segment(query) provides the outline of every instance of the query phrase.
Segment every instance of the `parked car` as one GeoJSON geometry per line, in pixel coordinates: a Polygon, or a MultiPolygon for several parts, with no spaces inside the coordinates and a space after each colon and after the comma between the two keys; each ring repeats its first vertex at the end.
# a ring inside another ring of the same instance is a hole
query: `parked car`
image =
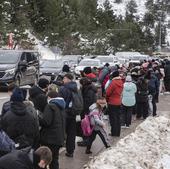
{"type": "Polygon", "coordinates": [[[38,80],[39,76],[39,56],[38,52],[31,50],[0,50],[0,85],[4,87],[6,87],[11,83],[13,82],[17,84],[16,85],[20,86],[21,85],[31,85],[35,84],[38,80]]]}
{"type": "Polygon", "coordinates": [[[100,61],[103,66],[107,63],[109,63],[110,66],[116,66],[114,65],[119,64],[118,60],[115,60],[113,56],[108,56],[110,55],[106,56],[108,55],[100,55],[95,58],[99,60],[100,60],[100,61]]]}
{"type": "Polygon", "coordinates": [[[81,60],[77,67],[75,69],[75,73],[76,75],[80,75],[80,72],[84,70],[85,67],[91,67],[91,68],[95,67],[99,68],[103,66],[102,65],[100,61],[101,60],[95,59],[84,59],[82,60],[81,60]]]}
{"type": "Polygon", "coordinates": [[[40,77],[42,77],[42,76],[46,78],[51,81],[54,80],[57,75],[61,72],[63,66],[63,62],[60,58],[60,60],[43,60],[41,61],[40,70],[40,77]]]}

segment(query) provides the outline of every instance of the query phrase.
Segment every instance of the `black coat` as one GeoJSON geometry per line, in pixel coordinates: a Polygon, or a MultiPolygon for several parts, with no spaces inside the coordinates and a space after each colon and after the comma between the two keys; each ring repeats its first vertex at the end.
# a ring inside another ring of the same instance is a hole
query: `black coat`
{"type": "Polygon", "coordinates": [[[21,102],[12,102],[11,105],[11,109],[7,112],[5,113],[1,119],[1,126],[3,130],[7,133],[10,138],[14,140],[15,143],[19,143],[21,148],[28,146],[37,146],[39,137],[39,127],[37,121],[37,119],[30,113],[29,113],[25,104],[21,102]]]}
{"type": "Polygon", "coordinates": [[[148,85],[148,81],[142,77],[140,77],[136,84],[137,85],[137,89],[136,98],[137,103],[147,103],[148,101],[148,96],[149,92],[148,89],[149,91],[148,85]]]}
{"type": "Polygon", "coordinates": [[[48,145],[46,144],[61,146],[64,144],[64,111],[65,103],[63,99],[62,98],[60,99],[52,99],[50,103],[46,105],[44,112],[39,115],[39,120],[41,128],[42,126],[40,133],[40,140],[41,144],[43,144],[48,145]]]}
{"type": "MultiPolygon", "coordinates": [[[[0,169],[35,169],[34,166],[33,162],[35,158],[33,157],[35,156],[33,152],[30,151],[32,150],[27,149],[25,150],[17,150],[4,156],[0,158],[0,169]]],[[[38,159],[37,162],[38,164],[38,159]]]]}
{"type": "Polygon", "coordinates": [[[29,99],[33,102],[35,109],[38,109],[39,108],[38,101],[38,96],[41,95],[46,95],[45,91],[43,91],[40,87],[36,86],[33,86],[29,91],[29,99]]]}
{"type": "Polygon", "coordinates": [[[84,107],[83,114],[87,114],[89,111],[89,107],[94,103],[95,103],[97,99],[96,100],[96,96],[97,90],[95,86],[91,84],[87,85],[86,85],[82,87],[82,98],[83,96],[84,107]]]}
{"type": "Polygon", "coordinates": [[[165,74],[165,80],[169,80],[170,78],[170,63],[169,61],[167,65],[166,65],[164,70],[165,74]]]}

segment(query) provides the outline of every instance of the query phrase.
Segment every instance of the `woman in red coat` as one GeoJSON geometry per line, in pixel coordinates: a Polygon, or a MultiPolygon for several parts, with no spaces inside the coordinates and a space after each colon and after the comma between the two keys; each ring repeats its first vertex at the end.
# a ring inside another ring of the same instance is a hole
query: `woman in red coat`
{"type": "Polygon", "coordinates": [[[108,104],[109,112],[109,117],[111,128],[111,136],[120,136],[120,132],[121,128],[120,119],[121,101],[121,97],[123,89],[123,82],[120,76],[118,71],[116,71],[112,73],[112,77],[113,77],[112,81],[106,91],[106,99],[108,104]]]}

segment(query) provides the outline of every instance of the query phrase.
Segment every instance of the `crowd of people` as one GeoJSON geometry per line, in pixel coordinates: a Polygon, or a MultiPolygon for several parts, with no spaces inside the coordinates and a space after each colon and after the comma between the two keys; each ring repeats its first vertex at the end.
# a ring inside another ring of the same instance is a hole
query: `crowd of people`
{"type": "Polygon", "coordinates": [[[157,116],[157,104],[159,100],[159,96],[160,92],[170,91],[170,61],[160,62],[156,60],[145,61],[138,66],[129,65],[128,67],[118,65],[111,67],[108,63],[101,69],[86,67],[81,73],[80,80],[76,80],[74,75],[69,70],[68,66],[64,66],[63,71],[54,82],[50,83],[47,79],[41,78],[38,83],[30,89],[28,95],[26,89],[20,88],[13,84],[9,85],[8,91],[11,99],[2,106],[0,126],[1,132],[0,137],[4,136],[4,138],[10,140],[5,144],[0,143],[0,168],[7,169],[17,168],[22,169],[26,166],[26,168],[45,168],[48,164],[51,169],[59,169],[59,151],[61,147],[66,146],[66,156],[72,158],[74,154],[77,134],[82,137],[82,141],[78,142],[78,146],[82,146],[86,147],[85,154],[91,154],[91,146],[98,134],[107,149],[111,146],[108,135],[112,136],[119,137],[121,133],[121,128],[129,128],[132,122],[132,117],[139,119],[145,119],[150,115],[157,116]],[[83,134],[84,129],[81,125],[81,121],[76,121],[79,114],[82,121],[88,117],[91,131],[89,135],[83,134]],[[106,132],[103,117],[104,113],[108,115],[111,129],[109,134],[106,132]],[[8,146],[8,149],[3,148],[4,145],[12,145],[13,142],[15,146],[8,146]]]}

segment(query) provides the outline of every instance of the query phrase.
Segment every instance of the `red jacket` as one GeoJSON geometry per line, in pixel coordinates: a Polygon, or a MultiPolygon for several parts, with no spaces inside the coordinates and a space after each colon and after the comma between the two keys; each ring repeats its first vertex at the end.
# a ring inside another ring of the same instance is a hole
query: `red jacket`
{"type": "Polygon", "coordinates": [[[115,105],[121,105],[121,96],[123,89],[123,82],[121,78],[120,77],[116,77],[115,79],[114,77],[111,83],[107,89],[106,92],[106,99],[108,104],[115,105]]]}

